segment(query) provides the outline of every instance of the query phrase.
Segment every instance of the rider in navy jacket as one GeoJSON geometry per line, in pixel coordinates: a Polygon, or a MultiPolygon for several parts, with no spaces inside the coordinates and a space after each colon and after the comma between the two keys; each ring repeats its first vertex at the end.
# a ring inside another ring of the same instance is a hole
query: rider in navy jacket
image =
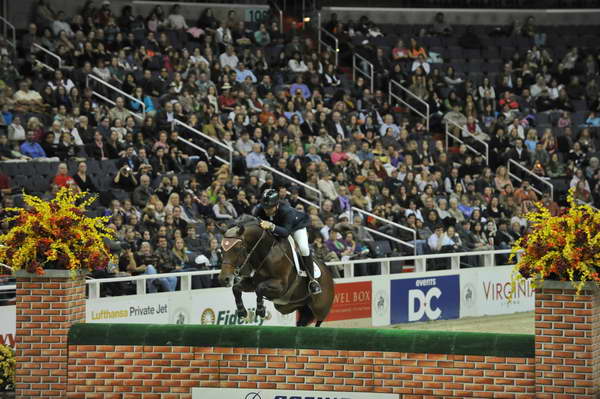
{"type": "Polygon", "coordinates": [[[279,197],[277,191],[273,189],[268,189],[263,194],[260,204],[254,208],[253,215],[261,220],[260,224],[263,229],[270,230],[276,237],[287,238],[291,233],[298,246],[302,259],[301,263],[309,278],[309,289],[312,294],[317,294],[321,292],[320,284],[314,279],[313,272],[313,262],[308,241],[307,227],[310,223],[310,219],[308,215],[293,208],[286,204],[279,201],[279,197]]]}

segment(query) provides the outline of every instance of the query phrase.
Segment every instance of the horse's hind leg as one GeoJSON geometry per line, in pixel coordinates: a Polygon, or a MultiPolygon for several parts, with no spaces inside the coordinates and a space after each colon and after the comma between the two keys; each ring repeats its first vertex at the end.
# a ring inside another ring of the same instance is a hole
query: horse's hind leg
{"type": "Polygon", "coordinates": [[[315,327],[320,327],[323,321],[322,320],[318,320],[315,324],[315,327]]]}
{"type": "Polygon", "coordinates": [[[300,317],[296,325],[299,327],[303,327],[309,325],[314,319],[314,315],[312,311],[308,306],[309,305],[304,305],[302,308],[298,309],[299,314],[300,312],[300,317]]]}
{"type": "Polygon", "coordinates": [[[261,295],[257,294],[257,298],[256,315],[264,318],[266,314],[266,309],[264,305],[264,297],[261,295]]]}
{"type": "Polygon", "coordinates": [[[242,290],[240,286],[238,285],[234,285],[232,289],[237,309],[237,315],[239,318],[243,318],[247,317],[248,314],[243,303],[242,296],[242,290]]]}

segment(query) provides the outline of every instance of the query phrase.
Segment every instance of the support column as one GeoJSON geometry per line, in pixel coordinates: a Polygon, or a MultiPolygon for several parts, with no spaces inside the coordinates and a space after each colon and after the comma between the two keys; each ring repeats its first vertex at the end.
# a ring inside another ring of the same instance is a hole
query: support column
{"type": "Polygon", "coordinates": [[[85,322],[85,283],[84,276],[79,274],[74,278],[69,270],[48,270],[41,276],[23,271],[16,271],[16,357],[17,361],[16,380],[16,398],[44,398],[53,397],[62,398],[67,397],[67,372],[68,352],[67,340],[70,326],[75,323],[85,322]]]}

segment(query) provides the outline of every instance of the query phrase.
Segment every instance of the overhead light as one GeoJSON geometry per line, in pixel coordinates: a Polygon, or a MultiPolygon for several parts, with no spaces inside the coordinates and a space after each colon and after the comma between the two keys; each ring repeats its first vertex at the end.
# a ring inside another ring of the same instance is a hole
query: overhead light
{"type": "Polygon", "coordinates": [[[310,22],[311,18],[309,17],[304,17],[304,22],[306,23],[310,22]]]}

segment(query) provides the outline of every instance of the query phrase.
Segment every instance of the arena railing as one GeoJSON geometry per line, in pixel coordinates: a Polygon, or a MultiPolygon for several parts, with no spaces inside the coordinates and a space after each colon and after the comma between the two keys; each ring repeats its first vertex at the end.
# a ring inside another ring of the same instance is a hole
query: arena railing
{"type": "Polygon", "coordinates": [[[54,71],[57,69],[61,69],[62,67],[62,58],[57,54],[40,45],[34,42],[33,47],[36,49],[44,53],[48,56],[52,58],[57,60],[57,64],[56,68],[53,67],[47,64],[36,58],[36,62],[47,69],[54,71]]]}
{"type": "MultiPolygon", "coordinates": [[[[510,177],[518,181],[520,183],[524,178],[513,172],[515,168],[528,175],[545,186],[549,188],[550,198],[554,199],[554,186],[549,182],[537,175],[527,168],[512,159],[508,160],[507,168],[509,177],[510,177]],[[512,166],[513,171],[510,170],[512,166]]],[[[540,189],[536,187],[532,184],[530,185],[531,189],[541,196],[545,195],[540,189]]]]}
{"type": "Polygon", "coordinates": [[[468,149],[476,154],[481,156],[485,159],[486,165],[489,165],[489,145],[484,141],[476,137],[472,134],[465,128],[460,126],[452,121],[445,121],[445,147],[447,152],[449,145],[449,139],[451,138],[465,145],[467,149],[468,149]],[[455,135],[450,132],[448,125],[449,123],[460,130],[460,131],[465,133],[471,138],[482,145],[485,153],[483,153],[467,143],[462,138],[455,135]]]}
{"type": "Polygon", "coordinates": [[[234,150],[228,145],[204,133],[181,121],[177,119],[173,119],[172,124],[173,128],[178,125],[184,128],[206,140],[227,151],[228,157],[228,161],[219,156],[215,156],[215,158],[223,163],[228,164],[232,170],[233,166],[233,154],[234,150]]]}
{"type": "MultiPolygon", "coordinates": [[[[178,137],[178,141],[179,141],[199,151],[204,154],[209,159],[209,155],[207,151],[203,148],[181,137],[178,137]]],[[[228,165],[230,165],[230,163],[220,158],[217,159],[228,165]]]]}
{"type": "MultiPolygon", "coordinates": [[[[414,272],[427,272],[427,260],[443,260],[445,259],[450,261],[450,270],[459,270],[461,266],[461,258],[479,256],[484,258],[483,266],[474,266],[485,268],[496,266],[496,255],[507,255],[511,253],[510,249],[504,250],[495,250],[417,255],[395,257],[379,258],[354,259],[334,262],[327,262],[326,265],[330,267],[338,267],[340,266],[344,268],[344,275],[343,279],[347,278],[354,277],[354,266],[361,264],[381,264],[381,275],[389,276],[397,273],[392,273],[392,263],[401,264],[414,264],[414,272]]],[[[100,297],[101,285],[118,282],[134,282],[136,286],[136,295],[143,295],[147,293],[146,288],[146,280],[151,280],[169,277],[181,277],[180,291],[188,291],[192,290],[192,277],[197,276],[220,274],[220,269],[209,270],[187,272],[167,273],[97,279],[87,279],[86,283],[88,287],[88,299],[96,299],[100,297]]],[[[430,270],[434,272],[438,270],[430,270]]]]}
{"type": "MultiPolygon", "coordinates": [[[[401,230],[409,232],[413,235],[413,241],[412,243],[401,240],[397,238],[395,241],[399,243],[412,249],[415,256],[416,256],[416,245],[415,245],[417,237],[416,230],[399,224],[390,220],[366,211],[360,208],[356,207],[352,207],[351,210],[350,220],[354,220],[354,212],[358,213],[363,217],[371,217],[383,223],[385,223],[401,230]]],[[[370,228],[368,231],[380,234],[385,234],[370,228]]],[[[386,236],[390,236],[386,234],[386,236]]]]}
{"type": "Polygon", "coordinates": [[[262,165],[260,168],[271,173],[277,174],[277,175],[282,177],[297,185],[302,187],[306,190],[316,193],[318,197],[318,203],[316,204],[304,198],[299,197],[301,201],[309,205],[316,207],[320,209],[322,205],[323,195],[321,191],[315,188],[292,177],[285,174],[270,166],[262,165]]]}
{"type": "MultiPolygon", "coordinates": [[[[90,87],[90,80],[91,80],[104,86],[108,89],[119,94],[119,95],[129,99],[141,105],[142,114],[137,113],[129,110],[130,114],[139,119],[143,121],[145,119],[146,111],[146,107],[143,101],[138,99],[118,88],[104,81],[91,73],[86,76],[86,87],[90,87]]],[[[98,97],[114,106],[116,104],[113,100],[94,90],[91,92],[97,97],[98,97]]]]}
{"type": "Polygon", "coordinates": [[[3,35],[13,48],[14,49],[16,50],[16,29],[14,25],[10,23],[7,19],[1,16],[0,17],[0,21],[3,25],[3,35]],[[8,37],[8,32],[10,29],[11,33],[12,40],[11,41],[8,37]]]}
{"type": "Polygon", "coordinates": [[[398,82],[394,80],[390,80],[388,84],[388,101],[391,105],[392,101],[392,98],[396,99],[399,103],[403,104],[409,108],[418,115],[425,119],[426,123],[426,128],[429,133],[430,113],[430,108],[428,103],[419,97],[407,88],[398,82]],[[397,87],[409,96],[417,100],[417,101],[425,106],[426,112],[425,114],[420,111],[415,107],[410,104],[409,102],[404,100],[401,96],[394,93],[393,91],[394,87],[397,87]]]}
{"type": "Polygon", "coordinates": [[[357,73],[364,76],[370,80],[370,90],[373,95],[374,83],[374,67],[372,63],[367,60],[367,59],[356,53],[353,53],[353,81],[356,82],[357,77],[357,73]],[[369,72],[364,70],[368,68],[369,72]]]}
{"type": "Polygon", "coordinates": [[[319,11],[318,16],[318,50],[321,54],[321,46],[323,46],[329,50],[334,56],[335,64],[336,69],[339,62],[339,41],[335,35],[325,29],[321,25],[321,14],[319,11]],[[325,42],[324,37],[331,38],[332,44],[325,42]]]}

